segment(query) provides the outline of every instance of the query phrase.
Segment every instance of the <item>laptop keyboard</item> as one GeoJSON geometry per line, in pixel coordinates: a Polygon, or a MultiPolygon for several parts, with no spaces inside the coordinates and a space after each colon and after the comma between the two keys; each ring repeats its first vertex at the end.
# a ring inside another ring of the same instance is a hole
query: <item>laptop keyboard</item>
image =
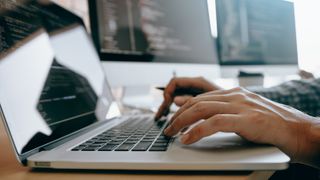
{"type": "Polygon", "coordinates": [[[156,122],[150,117],[141,117],[130,120],[128,120],[98,135],[79,145],[72,149],[72,151],[138,151],[166,151],[170,142],[171,142],[172,138],[168,137],[163,134],[163,130],[165,127],[165,121],[156,122]]]}

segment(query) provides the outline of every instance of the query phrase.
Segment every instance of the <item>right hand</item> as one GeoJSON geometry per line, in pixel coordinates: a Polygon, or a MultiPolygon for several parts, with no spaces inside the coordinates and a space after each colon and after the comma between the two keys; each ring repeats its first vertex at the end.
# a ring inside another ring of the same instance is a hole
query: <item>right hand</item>
{"type": "Polygon", "coordinates": [[[157,120],[164,116],[168,115],[171,104],[172,106],[173,101],[176,105],[181,106],[191,98],[193,96],[187,96],[189,95],[183,96],[179,96],[175,97],[174,92],[178,89],[187,89],[191,88],[199,90],[203,93],[209,92],[210,91],[221,90],[222,88],[208,81],[201,77],[197,77],[199,78],[173,78],[166,87],[164,91],[164,100],[156,114],[155,119],[157,120]]]}

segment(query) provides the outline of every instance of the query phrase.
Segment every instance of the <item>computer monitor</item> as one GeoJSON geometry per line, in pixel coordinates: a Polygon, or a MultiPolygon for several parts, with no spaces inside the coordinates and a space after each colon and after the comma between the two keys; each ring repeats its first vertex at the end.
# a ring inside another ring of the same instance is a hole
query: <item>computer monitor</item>
{"type": "Polygon", "coordinates": [[[207,0],[170,0],[165,1],[147,0],[88,0],[90,14],[91,32],[96,46],[112,86],[123,86],[151,84],[163,84],[168,82],[175,73],[178,76],[204,76],[211,79],[220,76],[217,53],[215,43],[215,39],[212,35],[211,31],[207,0]]]}
{"type": "Polygon", "coordinates": [[[250,71],[260,71],[268,75],[284,75],[296,73],[298,69],[298,60],[296,36],[295,23],[294,6],[293,2],[289,2],[284,0],[216,0],[216,6],[218,34],[218,43],[220,64],[222,65],[222,76],[235,76],[239,70],[250,71]]]}

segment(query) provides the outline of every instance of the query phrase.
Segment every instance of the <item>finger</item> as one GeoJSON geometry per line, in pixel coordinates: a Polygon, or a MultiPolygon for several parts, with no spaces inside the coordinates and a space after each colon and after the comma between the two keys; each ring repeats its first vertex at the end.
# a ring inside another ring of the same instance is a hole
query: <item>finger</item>
{"type": "Polygon", "coordinates": [[[236,114],[237,112],[237,108],[233,108],[231,104],[230,103],[222,102],[211,102],[206,101],[195,104],[191,107],[180,114],[177,118],[172,121],[170,125],[166,128],[165,133],[166,135],[171,136],[175,135],[185,127],[189,126],[200,120],[208,118],[218,114],[236,114]]]}
{"type": "Polygon", "coordinates": [[[174,102],[176,105],[181,107],[182,106],[189,100],[193,97],[191,96],[178,96],[174,98],[174,102]]]}
{"type": "Polygon", "coordinates": [[[186,134],[182,136],[181,141],[184,144],[191,144],[205,137],[209,136],[218,132],[232,132],[237,133],[239,132],[241,120],[239,115],[225,114],[220,114],[214,116],[199,124],[193,128],[186,134]]]}
{"type": "Polygon", "coordinates": [[[170,80],[170,81],[166,87],[164,91],[163,97],[164,95],[164,100],[159,109],[157,113],[156,114],[155,119],[157,120],[161,118],[161,116],[163,116],[168,115],[165,113],[169,112],[169,109],[173,101],[174,93],[178,86],[179,87],[186,86],[186,87],[190,86],[187,84],[190,83],[189,80],[189,78],[174,78],[170,80]]]}
{"type": "Polygon", "coordinates": [[[227,95],[212,95],[208,96],[198,96],[188,100],[174,115],[171,120],[172,122],[177,117],[183,112],[187,109],[196,104],[197,103],[205,101],[212,101],[225,102],[229,102],[231,99],[232,98],[227,95]]]}
{"type": "Polygon", "coordinates": [[[155,120],[159,120],[162,116],[164,116],[168,115],[170,106],[172,103],[167,103],[169,102],[164,101],[160,106],[156,114],[155,119],[155,120]]]}
{"type": "Polygon", "coordinates": [[[235,88],[226,90],[220,90],[212,91],[198,95],[201,96],[216,95],[224,95],[229,94],[243,90],[243,88],[239,87],[235,88]]]}
{"type": "Polygon", "coordinates": [[[204,86],[205,86],[202,81],[201,81],[197,78],[173,78],[168,84],[165,89],[164,92],[164,100],[156,114],[155,119],[157,120],[161,118],[161,116],[166,115],[167,115],[166,112],[169,112],[169,109],[173,101],[174,95],[175,90],[179,88],[190,88],[203,89],[205,93],[204,86]]]}

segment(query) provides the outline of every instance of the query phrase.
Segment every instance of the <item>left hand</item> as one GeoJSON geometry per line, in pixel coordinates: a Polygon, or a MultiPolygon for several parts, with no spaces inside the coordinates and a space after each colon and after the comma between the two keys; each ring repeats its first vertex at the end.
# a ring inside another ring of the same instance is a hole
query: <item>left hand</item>
{"type": "Polygon", "coordinates": [[[314,120],[314,118],[292,108],[269,100],[241,88],[236,88],[229,90],[219,90],[203,94],[191,99],[181,107],[178,111],[172,118],[171,123],[165,131],[165,135],[172,136],[189,126],[200,120],[205,120],[194,127],[181,137],[181,141],[185,144],[190,144],[196,142],[202,138],[218,132],[233,132],[250,141],[258,143],[265,143],[274,145],[278,147],[292,158],[300,160],[304,160],[316,150],[311,148],[308,143],[311,143],[307,133],[314,120]]]}

